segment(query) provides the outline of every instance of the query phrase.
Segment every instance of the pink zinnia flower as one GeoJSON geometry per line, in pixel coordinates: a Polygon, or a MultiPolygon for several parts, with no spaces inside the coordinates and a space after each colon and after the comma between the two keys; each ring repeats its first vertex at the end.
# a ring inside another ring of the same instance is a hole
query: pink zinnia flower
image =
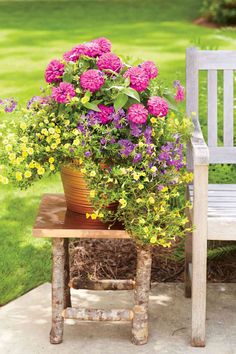
{"type": "Polygon", "coordinates": [[[76,62],[79,58],[80,56],[84,54],[85,49],[83,44],[76,46],[69,51],[65,53],[64,53],[63,57],[65,61],[70,62],[68,61],[76,62]]]}
{"type": "Polygon", "coordinates": [[[105,124],[111,121],[113,118],[112,116],[114,112],[114,110],[113,106],[109,106],[109,107],[102,104],[99,104],[98,107],[100,110],[100,112],[98,113],[100,121],[103,124],[105,124]]]}
{"type": "Polygon", "coordinates": [[[104,53],[98,60],[97,64],[99,69],[102,70],[111,70],[115,72],[119,72],[122,67],[122,63],[119,57],[112,53],[104,53]]]}
{"type": "Polygon", "coordinates": [[[149,78],[150,79],[155,79],[153,78],[157,77],[158,73],[158,69],[154,63],[155,62],[150,61],[146,61],[144,62],[140,65],[143,70],[145,71],[149,78]]]}
{"type": "Polygon", "coordinates": [[[48,65],[45,72],[45,79],[47,83],[56,83],[61,81],[63,73],[64,73],[64,64],[59,61],[60,60],[54,59],[48,65]]]}
{"type": "Polygon", "coordinates": [[[103,85],[105,80],[104,79],[103,74],[100,70],[90,69],[89,69],[81,75],[80,79],[80,83],[81,87],[85,90],[89,90],[91,92],[95,92],[99,90],[102,86],[103,85]]]}
{"type": "Polygon", "coordinates": [[[144,105],[140,104],[134,104],[129,107],[127,116],[129,121],[136,124],[143,124],[147,121],[148,113],[148,112],[144,105]]]}
{"type": "Polygon", "coordinates": [[[111,51],[111,43],[108,39],[104,37],[99,37],[101,38],[98,38],[92,41],[93,42],[99,45],[100,49],[100,50],[102,53],[106,53],[111,51]]]}
{"type": "Polygon", "coordinates": [[[60,103],[68,103],[71,99],[71,98],[75,96],[75,90],[73,85],[69,83],[65,82],[61,82],[59,86],[52,89],[52,96],[55,100],[56,101],[60,103]]]}
{"type": "Polygon", "coordinates": [[[176,80],[175,82],[174,80],[174,87],[177,89],[176,94],[174,97],[177,102],[180,102],[184,100],[185,99],[185,95],[184,88],[185,87],[181,86],[180,81],[176,80]]]}
{"type": "Polygon", "coordinates": [[[130,87],[140,92],[146,90],[149,84],[149,80],[148,76],[144,70],[142,68],[138,67],[131,67],[125,72],[124,76],[125,78],[129,77],[130,79],[130,87]]]}
{"type": "Polygon", "coordinates": [[[99,44],[95,42],[88,42],[83,45],[84,47],[84,52],[83,54],[90,57],[96,57],[100,55],[101,54],[101,50],[99,44]]]}
{"type": "Polygon", "coordinates": [[[161,97],[156,96],[152,96],[151,99],[150,97],[147,104],[149,113],[153,115],[154,116],[164,117],[167,115],[168,111],[168,104],[166,100],[161,97]]]}

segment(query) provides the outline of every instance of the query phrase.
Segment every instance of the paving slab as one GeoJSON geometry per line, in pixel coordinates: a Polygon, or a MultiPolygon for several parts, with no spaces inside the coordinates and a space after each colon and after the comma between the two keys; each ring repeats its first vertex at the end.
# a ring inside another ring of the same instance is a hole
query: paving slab
{"type": "MultiPolygon", "coordinates": [[[[190,347],[191,300],[183,297],[183,284],[178,283],[158,284],[153,284],[150,296],[150,335],[148,344],[141,346],[136,346],[130,343],[131,331],[130,324],[79,322],[67,320],[65,326],[63,343],[56,345],[50,345],[49,338],[51,309],[50,305],[51,295],[51,285],[47,282],[12,302],[0,308],[0,354],[7,354],[120,354],[144,354],[148,353],[173,354],[236,354],[236,284],[209,284],[207,300],[207,344],[205,348],[194,348],[190,347]]],[[[73,305],[87,306],[97,308],[129,308],[133,301],[133,291],[104,291],[72,290],[72,297],[73,305]]]]}

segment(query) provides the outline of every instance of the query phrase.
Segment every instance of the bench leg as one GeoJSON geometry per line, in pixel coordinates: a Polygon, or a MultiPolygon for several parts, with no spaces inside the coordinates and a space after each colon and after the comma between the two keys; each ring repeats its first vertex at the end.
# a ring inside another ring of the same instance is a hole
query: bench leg
{"type": "Polygon", "coordinates": [[[68,286],[70,279],[70,272],[69,247],[69,239],[64,239],[65,258],[64,277],[64,306],[65,308],[70,307],[71,307],[71,300],[70,287],[68,286]]]}
{"type": "Polygon", "coordinates": [[[208,213],[208,165],[195,165],[194,170],[194,189],[193,212],[193,224],[195,228],[193,232],[193,250],[192,257],[193,255],[192,270],[193,274],[192,285],[192,346],[202,347],[205,346],[206,304],[206,289],[207,281],[206,277],[207,269],[207,253],[208,213]]]}
{"type": "Polygon", "coordinates": [[[189,233],[186,235],[185,244],[185,270],[184,274],[185,290],[185,297],[187,298],[191,298],[191,293],[192,281],[190,273],[190,265],[192,262],[192,235],[193,234],[189,233]]]}
{"type": "Polygon", "coordinates": [[[151,264],[152,262],[151,249],[149,245],[143,246],[137,246],[137,263],[136,280],[134,292],[134,296],[135,304],[133,310],[134,315],[132,325],[132,342],[137,345],[141,345],[147,343],[148,337],[148,308],[149,296],[151,273],[151,264]]]}
{"type": "Polygon", "coordinates": [[[52,326],[50,334],[50,340],[51,344],[58,344],[62,342],[63,338],[64,318],[63,320],[62,312],[64,308],[64,286],[65,278],[64,274],[65,264],[65,243],[63,238],[53,238],[52,241],[52,326]]]}

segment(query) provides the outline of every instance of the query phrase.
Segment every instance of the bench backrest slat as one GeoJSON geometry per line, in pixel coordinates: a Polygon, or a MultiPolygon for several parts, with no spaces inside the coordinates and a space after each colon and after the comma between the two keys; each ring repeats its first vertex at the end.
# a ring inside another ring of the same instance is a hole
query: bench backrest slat
{"type": "Polygon", "coordinates": [[[208,144],[210,152],[210,163],[236,163],[236,147],[234,147],[234,70],[236,70],[236,51],[202,51],[195,48],[188,48],[186,54],[186,86],[187,100],[186,105],[187,109],[187,113],[190,117],[194,111],[198,119],[199,105],[199,71],[203,70],[207,70],[207,111],[208,133],[208,144]],[[218,70],[223,70],[223,146],[218,146],[218,70]]]}

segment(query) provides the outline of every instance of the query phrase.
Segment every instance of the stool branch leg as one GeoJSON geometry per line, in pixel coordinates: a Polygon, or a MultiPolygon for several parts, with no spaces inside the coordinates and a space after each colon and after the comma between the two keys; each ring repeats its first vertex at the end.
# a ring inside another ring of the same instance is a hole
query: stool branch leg
{"type": "Polygon", "coordinates": [[[52,241],[52,326],[50,334],[50,342],[53,344],[57,344],[61,343],[63,339],[63,335],[64,321],[62,314],[64,307],[64,299],[65,277],[64,273],[65,267],[65,253],[64,238],[53,238],[52,241]]]}
{"type": "Polygon", "coordinates": [[[64,308],[71,307],[71,298],[69,282],[70,282],[70,269],[69,250],[69,239],[64,239],[65,258],[64,277],[65,286],[64,287],[64,308]]]}
{"type": "Polygon", "coordinates": [[[147,343],[148,337],[148,309],[149,295],[151,275],[151,264],[152,262],[151,249],[150,245],[146,245],[142,246],[137,246],[137,262],[136,281],[135,285],[134,294],[135,305],[133,309],[134,316],[132,326],[132,342],[137,345],[141,345],[147,343]]]}

